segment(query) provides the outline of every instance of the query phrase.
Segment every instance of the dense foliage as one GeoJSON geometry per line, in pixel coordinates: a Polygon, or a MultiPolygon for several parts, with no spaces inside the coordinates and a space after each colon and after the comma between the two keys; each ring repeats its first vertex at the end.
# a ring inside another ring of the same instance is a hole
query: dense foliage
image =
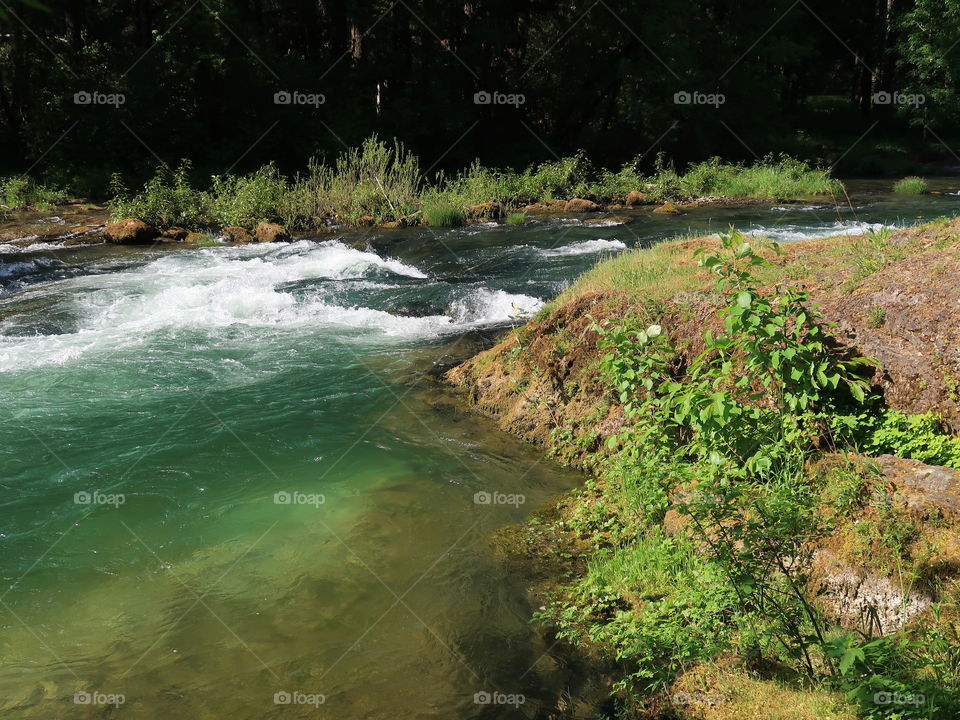
{"type": "Polygon", "coordinates": [[[105,189],[112,171],[121,169],[131,182],[141,183],[159,159],[172,167],[188,156],[199,176],[254,169],[272,161],[289,174],[317,155],[328,159],[372,134],[403,139],[424,162],[426,172],[463,167],[477,157],[490,166],[519,168],[587,148],[606,167],[640,155],[649,167],[660,149],[682,164],[714,155],[752,160],[771,151],[848,162],[874,151],[891,156],[870,171],[915,158],[899,140],[912,123],[914,140],[948,157],[939,140],[950,141],[956,107],[958,0],[914,0],[897,3],[774,0],[762,3],[552,3],[492,0],[461,3],[318,0],[251,0],[243,3],[142,0],[21,0],[5,4],[0,21],[0,159],[0,172],[32,171],[82,192],[105,189]]]}

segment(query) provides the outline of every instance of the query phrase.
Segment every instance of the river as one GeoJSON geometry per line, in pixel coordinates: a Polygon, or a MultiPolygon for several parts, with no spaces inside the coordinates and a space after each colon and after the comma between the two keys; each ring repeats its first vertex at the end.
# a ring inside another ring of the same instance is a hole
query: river
{"type": "MultiPolygon", "coordinates": [[[[455,229],[366,230],[304,238],[290,244],[184,249],[0,247],[0,649],[0,714],[6,720],[73,718],[531,718],[555,704],[572,680],[567,660],[531,626],[522,583],[497,564],[489,538],[498,528],[520,522],[582,479],[458,406],[433,377],[437,368],[468,351],[475,335],[516,324],[603,257],[680,233],[716,231],[730,226],[789,242],[960,213],[960,197],[945,194],[911,198],[884,193],[879,184],[851,183],[853,208],[819,204],[698,208],[677,217],[618,212],[629,220],[535,219],[523,226],[479,225],[455,229]],[[349,246],[370,239],[377,252],[349,246]]],[[[956,193],[960,181],[942,180],[932,189],[956,193]]]]}

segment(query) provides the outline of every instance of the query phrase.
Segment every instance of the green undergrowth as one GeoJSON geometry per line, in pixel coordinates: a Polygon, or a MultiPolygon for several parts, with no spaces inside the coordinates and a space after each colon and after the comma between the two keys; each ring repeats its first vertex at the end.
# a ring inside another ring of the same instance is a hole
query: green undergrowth
{"type": "Polygon", "coordinates": [[[67,198],[66,192],[40,183],[26,176],[16,176],[0,177],[0,214],[30,208],[41,210],[51,209],[58,204],[65,202],[67,198]]]}
{"type": "Polygon", "coordinates": [[[752,165],[730,164],[715,158],[691,166],[686,172],[678,172],[661,159],[651,175],[640,172],[638,159],[614,171],[596,168],[582,152],[574,156],[535,165],[521,171],[485,167],[477,163],[457,174],[426,175],[418,159],[399,142],[388,143],[375,136],[341,154],[332,164],[313,159],[305,171],[288,178],[270,164],[248,174],[215,176],[204,187],[195,184],[187,161],[174,170],[164,167],[139,190],[129,189],[120,177],[114,177],[110,206],[113,218],[134,217],[159,225],[179,225],[192,229],[231,225],[250,226],[260,221],[276,221],[298,229],[320,228],[330,223],[399,222],[448,226],[465,223],[467,207],[497,201],[507,210],[508,222],[521,223],[515,210],[529,204],[581,197],[605,204],[622,203],[630,191],[642,192],[647,203],[682,200],[704,196],[785,200],[836,194],[842,187],[827,171],[787,157],[769,157],[752,165]]]}
{"type": "MultiPolygon", "coordinates": [[[[611,438],[595,479],[576,493],[556,527],[581,542],[583,572],[556,590],[535,616],[568,643],[588,647],[618,664],[621,674],[615,689],[622,717],[703,717],[695,707],[663,707],[677,683],[692,671],[733,657],[745,679],[762,685],[771,698],[807,693],[836,717],[919,719],[960,716],[960,627],[955,608],[960,592],[954,573],[929,583],[931,569],[943,570],[923,547],[935,543],[941,517],[916,518],[873,470],[846,460],[825,469],[823,459],[886,452],[956,466],[958,441],[945,434],[933,416],[904,416],[884,409],[868,383],[874,362],[838,350],[831,331],[804,291],[784,282],[770,286],[757,280],[772,271],[768,245],[762,253],[737,232],[722,233],[720,245],[697,252],[699,266],[713,274],[723,330],[704,333],[704,351],[690,359],[677,350],[673,329],[646,312],[592,325],[600,337],[601,369],[613,400],[625,408],[627,425],[611,438]],[[899,575],[905,589],[915,582],[936,593],[935,602],[922,617],[898,632],[881,636],[872,628],[841,628],[819,600],[813,580],[817,547],[830,545],[876,558],[873,567],[899,575]]],[[[651,258],[651,272],[669,267],[669,248],[651,258]]],[[[715,718],[744,716],[733,705],[715,718]]],[[[778,717],[802,718],[785,706],[778,717]]]]}

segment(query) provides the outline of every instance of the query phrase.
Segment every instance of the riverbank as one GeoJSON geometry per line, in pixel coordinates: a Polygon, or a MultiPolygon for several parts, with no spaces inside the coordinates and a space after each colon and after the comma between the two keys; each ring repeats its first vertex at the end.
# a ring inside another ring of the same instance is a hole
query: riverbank
{"type": "Polygon", "coordinates": [[[611,680],[624,717],[747,718],[777,707],[781,718],[948,717],[955,712],[960,685],[955,662],[960,556],[957,540],[960,474],[939,465],[960,466],[960,412],[956,262],[960,257],[960,224],[943,220],[913,229],[794,243],[775,255],[762,241],[744,249],[741,237],[724,250],[714,238],[667,243],[602,262],[502,342],[447,374],[476,406],[510,432],[591,473],[592,481],[524,531],[503,536],[509,562],[539,578],[533,591],[543,628],[582,652],[611,680]],[[780,353],[807,359],[814,375],[779,374],[780,353]],[[703,258],[715,267],[735,272],[721,288],[703,258]],[[867,355],[876,366],[848,364],[867,355]],[[750,317],[769,329],[756,336],[750,317]],[[800,330],[781,337],[778,327],[800,330]]]}

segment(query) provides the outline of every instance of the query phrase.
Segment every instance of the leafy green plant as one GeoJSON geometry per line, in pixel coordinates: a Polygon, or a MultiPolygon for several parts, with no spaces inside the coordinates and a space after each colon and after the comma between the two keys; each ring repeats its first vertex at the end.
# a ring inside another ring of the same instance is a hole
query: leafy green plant
{"type": "Polygon", "coordinates": [[[507,224],[516,225],[518,226],[526,224],[527,217],[525,213],[509,213],[506,219],[507,224]]]}
{"type": "Polygon", "coordinates": [[[879,328],[883,326],[886,320],[886,310],[879,306],[872,306],[869,311],[868,316],[868,325],[873,328],[879,328]]]}
{"type": "Polygon", "coordinates": [[[881,410],[853,415],[840,415],[832,419],[835,433],[849,443],[857,446],[864,452],[872,455],[889,454],[918,460],[927,463],[960,469],[960,438],[953,436],[944,428],[941,418],[934,413],[927,413],[910,415],[890,409],[881,410]]]}

